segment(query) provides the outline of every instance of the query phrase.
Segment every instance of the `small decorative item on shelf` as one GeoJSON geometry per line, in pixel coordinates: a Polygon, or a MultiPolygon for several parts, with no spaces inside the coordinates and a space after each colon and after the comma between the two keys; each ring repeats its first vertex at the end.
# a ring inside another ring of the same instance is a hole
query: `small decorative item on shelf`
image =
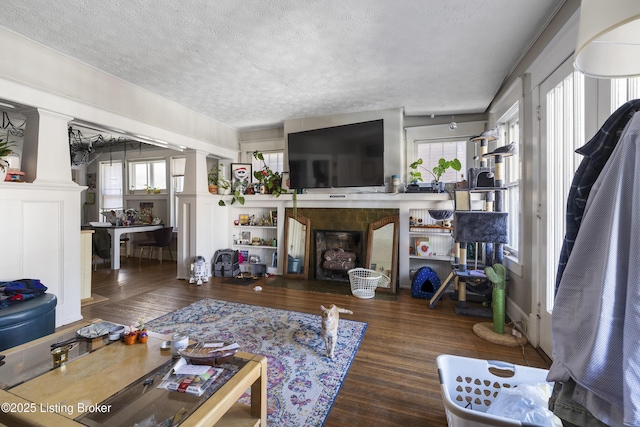
{"type": "Polygon", "coordinates": [[[454,211],[448,210],[428,210],[429,215],[435,220],[440,221],[448,219],[452,216],[453,212],[454,211]]]}
{"type": "MultiPolygon", "coordinates": [[[[231,182],[225,181],[229,183],[229,192],[232,196],[229,204],[232,205],[237,202],[244,206],[246,190],[250,183],[249,179],[251,175],[252,164],[247,164],[231,163],[231,182]]],[[[226,202],[221,198],[218,203],[219,206],[226,206],[226,202]]],[[[218,181],[220,186],[222,181],[219,176],[218,181]]],[[[223,194],[227,194],[226,190],[223,194]]]]}
{"type": "Polygon", "coordinates": [[[416,242],[416,253],[418,256],[422,256],[429,257],[434,255],[432,250],[430,242],[427,238],[422,240],[416,242]]]}
{"type": "MultiPolygon", "coordinates": [[[[16,169],[9,168],[5,178],[4,181],[7,182],[24,182],[24,179],[25,173],[16,169]]],[[[91,204],[88,201],[87,204],[91,204]]],[[[93,193],[89,193],[87,194],[91,194],[93,193]]]]}

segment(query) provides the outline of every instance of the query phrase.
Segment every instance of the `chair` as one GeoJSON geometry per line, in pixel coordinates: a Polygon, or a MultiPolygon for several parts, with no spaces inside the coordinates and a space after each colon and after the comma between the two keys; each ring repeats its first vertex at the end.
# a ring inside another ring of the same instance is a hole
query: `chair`
{"type": "Polygon", "coordinates": [[[121,250],[121,254],[125,254],[123,255],[128,258],[129,256],[127,248],[127,242],[131,241],[130,240],[130,238],[123,235],[121,235],[120,240],[121,250]]]}
{"type": "MultiPolygon", "coordinates": [[[[153,239],[144,240],[137,243],[137,246],[140,247],[140,251],[139,264],[141,263],[142,256],[145,248],[149,248],[149,257],[151,257],[152,252],[153,248],[159,248],[162,252],[164,247],[169,247],[170,244],[173,237],[173,227],[170,226],[159,229],[153,231],[153,239]]],[[[173,259],[171,250],[169,250],[170,255],[172,262],[173,259]]],[[[162,263],[162,256],[160,256],[160,263],[162,263]]]]}
{"type": "MultiPolygon", "coordinates": [[[[96,228],[92,236],[92,245],[94,260],[96,256],[103,259],[105,261],[110,259],[111,255],[111,237],[107,230],[103,228],[96,228]]],[[[97,264],[95,261],[94,264],[94,271],[97,270],[97,264]]]]}

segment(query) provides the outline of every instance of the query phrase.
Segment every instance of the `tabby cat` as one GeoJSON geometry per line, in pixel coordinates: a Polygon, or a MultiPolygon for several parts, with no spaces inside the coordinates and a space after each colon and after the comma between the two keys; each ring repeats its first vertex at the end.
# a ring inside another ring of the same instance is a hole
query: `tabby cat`
{"type": "Polygon", "coordinates": [[[329,358],[333,358],[336,341],[337,341],[338,333],[339,313],[353,314],[353,312],[344,308],[340,308],[332,304],[330,308],[328,309],[321,305],[322,315],[322,335],[325,342],[327,355],[329,358]]]}

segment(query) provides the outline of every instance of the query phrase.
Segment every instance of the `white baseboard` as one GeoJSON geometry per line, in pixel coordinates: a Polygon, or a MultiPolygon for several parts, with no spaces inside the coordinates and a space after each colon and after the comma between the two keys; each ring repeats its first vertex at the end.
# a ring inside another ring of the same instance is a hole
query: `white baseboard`
{"type": "Polygon", "coordinates": [[[533,333],[535,326],[532,323],[532,316],[526,313],[516,304],[511,299],[507,297],[506,300],[506,314],[512,322],[525,321],[528,326],[525,335],[527,339],[534,347],[538,346],[537,339],[537,334],[533,333]],[[536,338],[533,341],[532,338],[536,338]]]}

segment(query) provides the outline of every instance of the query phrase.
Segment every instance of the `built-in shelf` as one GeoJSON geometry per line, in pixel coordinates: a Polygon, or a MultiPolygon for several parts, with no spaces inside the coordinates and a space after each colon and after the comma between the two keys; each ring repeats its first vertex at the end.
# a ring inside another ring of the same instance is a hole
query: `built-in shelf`
{"type": "Polygon", "coordinates": [[[416,259],[426,261],[450,261],[453,259],[451,255],[439,255],[427,256],[409,255],[410,260],[411,259],[416,259]]]}
{"type": "Polygon", "coordinates": [[[277,229],[277,226],[233,226],[234,229],[273,229],[277,229]]]}
{"type": "Polygon", "coordinates": [[[450,236],[451,234],[450,232],[436,231],[430,231],[424,230],[426,231],[411,231],[409,232],[409,236],[423,236],[427,235],[444,236],[450,236]]]}
{"type": "Polygon", "coordinates": [[[234,248],[251,249],[265,249],[276,250],[278,246],[260,245],[240,245],[234,244],[233,246],[234,248]]]}
{"type": "Polygon", "coordinates": [[[140,194],[125,194],[124,197],[125,200],[163,200],[167,199],[168,195],[167,193],[150,194],[142,193],[140,194]]]}

